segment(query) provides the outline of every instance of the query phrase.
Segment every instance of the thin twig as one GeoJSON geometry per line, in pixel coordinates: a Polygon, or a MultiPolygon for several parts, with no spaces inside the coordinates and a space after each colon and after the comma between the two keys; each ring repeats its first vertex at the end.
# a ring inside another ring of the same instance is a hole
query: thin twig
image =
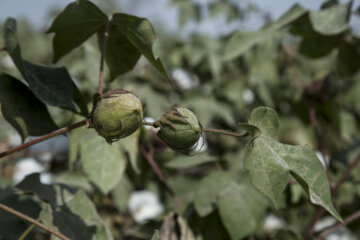
{"type": "Polygon", "coordinates": [[[293,78],[298,89],[300,93],[302,93],[304,89],[303,83],[302,82],[300,78],[296,68],[294,64],[294,57],[295,53],[290,47],[286,47],[284,48],[287,59],[288,64],[291,69],[293,77],[293,78]]]}
{"type": "Polygon", "coordinates": [[[45,225],[34,219],[26,215],[11,208],[7,206],[0,203],[0,209],[1,209],[11,214],[19,217],[39,227],[60,238],[61,239],[66,240],[70,240],[69,238],[59,233],[45,225]]]}
{"type": "Polygon", "coordinates": [[[104,63],[105,55],[106,51],[107,41],[109,35],[110,21],[107,21],[105,28],[103,39],[103,43],[101,53],[100,67],[99,80],[98,92],[101,96],[102,95],[103,89],[103,83],[104,67],[104,63]]]}
{"type": "Polygon", "coordinates": [[[24,240],[36,225],[35,224],[31,224],[22,234],[19,238],[18,240],[24,240]]]}
{"type": "Polygon", "coordinates": [[[250,134],[247,132],[241,133],[241,134],[228,131],[224,130],[216,129],[203,128],[202,130],[205,132],[211,133],[215,133],[220,134],[227,135],[235,137],[246,137],[250,134]]]}
{"type": "MultiPolygon", "coordinates": [[[[320,153],[325,161],[326,171],[329,182],[331,182],[329,174],[329,169],[328,165],[326,161],[326,155],[325,157],[321,136],[318,127],[318,123],[316,117],[316,113],[315,108],[312,104],[309,108],[308,112],[311,125],[313,129],[317,142],[320,153]]],[[[308,235],[305,237],[311,238],[313,234],[317,223],[322,217],[325,213],[325,209],[321,207],[320,207],[317,212],[314,218],[310,224],[306,233],[308,235]]]]}
{"type": "Polygon", "coordinates": [[[339,179],[335,184],[332,189],[332,191],[333,195],[336,191],[341,185],[350,175],[353,169],[359,164],[360,160],[360,153],[356,158],[353,163],[349,165],[347,169],[344,171],[342,175],[339,179]]]}
{"type": "Polygon", "coordinates": [[[82,126],[86,124],[88,120],[89,119],[85,119],[81,121],[63,128],[57,130],[45,135],[28,142],[23,144],[19,146],[4,152],[0,153],[0,158],[2,158],[8,155],[13,153],[24,149],[40,142],[44,141],[48,139],[56,136],[70,131],[74,129],[82,126]]]}
{"type": "MultiPolygon", "coordinates": [[[[353,163],[349,165],[347,169],[344,171],[342,175],[339,179],[331,188],[331,192],[332,196],[336,193],[337,190],[342,184],[350,175],[352,171],[360,162],[360,154],[359,154],[353,163]]],[[[315,226],[316,224],[322,217],[325,213],[325,209],[323,208],[319,208],[315,216],[308,229],[307,236],[310,237],[313,235],[315,226]]],[[[345,224],[345,219],[344,222],[345,224]]]]}
{"type": "Polygon", "coordinates": [[[143,121],[142,124],[145,125],[156,127],[155,125],[157,125],[153,122],[151,122],[143,121]]]}
{"type": "Polygon", "coordinates": [[[324,239],[329,235],[340,228],[350,223],[359,218],[360,218],[360,211],[358,211],[354,213],[346,218],[345,218],[343,223],[339,223],[331,227],[330,227],[326,230],[321,233],[318,238],[315,239],[321,240],[324,239]]]}
{"type": "Polygon", "coordinates": [[[308,231],[306,232],[307,236],[306,234],[306,239],[312,239],[312,236],[315,230],[315,226],[317,222],[321,219],[325,212],[325,209],[321,207],[320,207],[317,212],[314,218],[310,224],[308,228],[308,231]]]}
{"type": "Polygon", "coordinates": [[[142,156],[146,159],[157,176],[159,180],[163,185],[168,192],[172,197],[174,201],[178,208],[182,208],[182,204],[181,202],[176,196],[174,192],[169,186],[166,181],[166,179],[162,173],[160,169],[157,165],[153,158],[152,154],[147,151],[146,150],[143,146],[139,145],[139,149],[142,156]]]}

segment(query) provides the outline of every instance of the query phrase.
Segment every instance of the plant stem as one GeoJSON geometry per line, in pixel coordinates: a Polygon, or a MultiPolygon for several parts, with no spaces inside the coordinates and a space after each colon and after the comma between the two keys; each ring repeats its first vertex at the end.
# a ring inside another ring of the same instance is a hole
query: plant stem
{"type": "Polygon", "coordinates": [[[220,134],[227,135],[235,137],[246,137],[250,134],[248,132],[242,133],[240,134],[224,130],[216,129],[203,128],[202,130],[205,132],[211,133],[215,133],[220,134]]]}
{"type": "Polygon", "coordinates": [[[314,232],[316,223],[321,219],[325,212],[325,209],[321,207],[320,207],[317,212],[313,220],[310,224],[308,228],[308,231],[306,232],[307,236],[306,234],[306,239],[312,239],[312,236],[314,232]]]}
{"type": "Polygon", "coordinates": [[[88,120],[89,119],[84,119],[84,120],[57,130],[45,135],[28,142],[23,144],[19,146],[4,152],[0,153],[0,158],[2,158],[8,155],[13,153],[24,149],[40,142],[44,141],[48,139],[56,136],[70,131],[74,129],[82,126],[86,124],[88,120]]]}
{"type": "Polygon", "coordinates": [[[1,209],[11,214],[19,217],[26,221],[30,222],[30,223],[34,224],[39,227],[58,237],[63,240],[70,240],[69,238],[59,233],[45,225],[34,219],[26,215],[11,208],[7,206],[0,203],[0,209],[1,209]]]}
{"type": "Polygon", "coordinates": [[[359,218],[360,218],[360,211],[358,211],[354,213],[346,218],[345,218],[343,223],[339,223],[329,228],[320,234],[321,235],[317,238],[315,239],[321,240],[326,238],[324,237],[326,237],[335,231],[344,226],[359,218]]]}
{"type": "Polygon", "coordinates": [[[160,169],[157,165],[153,158],[152,154],[146,150],[143,146],[139,145],[139,149],[142,156],[146,159],[153,170],[157,176],[159,180],[163,185],[168,192],[172,197],[174,201],[178,208],[180,208],[182,207],[182,203],[181,202],[176,196],[174,192],[169,186],[166,181],[166,179],[162,173],[160,169]]]}
{"type": "Polygon", "coordinates": [[[99,80],[98,92],[101,96],[102,95],[103,89],[103,83],[104,67],[104,63],[105,55],[106,51],[107,41],[109,34],[110,23],[111,22],[107,21],[105,28],[103,39],[103,43],[101,53],[100,67],[99,80]]]}
{"type": "Polygon", "coordinates": [[[349,165],[347,169],[344,171],[342,175],[333,187],[332,190],[333,195],[336,191],[341,185],[350,175],[353,169],[359,164],[360,160],[360,153],[356,158],[353,163],[349,165]]]}
{"type": "Polygon", "coordinates": [[[145,125],[156,127],[155,124],[156,123],[144,121],[143,120],[142,124],[145,125]]]}
{"type": "Polygon", "coordinates": [[[22,234],[19,238],[18,240],[24,240],[36,225],[35,224],[31,224],[22,234]]]}
{"type": "MultiPolygon", "coordinates": [[[[339,179],[331,189],[331,191],[332,197],[336,192],[336,191],[341,185],[350,175],[352,171],[360,162],[360,153],[356,158],[353,163],[349,165],[347,169],[344,171],[342,175],[339,179]]],[[[312,222],[309,227],[309,229],[307,233],[307,236],[310,237],[312,236],[314,232],[314,228],[316,224],[321,218],[325,213],[325,209],[320,207],[312,222]]],[[[345,224],[345,219],[344,222],[345,224]]]]}

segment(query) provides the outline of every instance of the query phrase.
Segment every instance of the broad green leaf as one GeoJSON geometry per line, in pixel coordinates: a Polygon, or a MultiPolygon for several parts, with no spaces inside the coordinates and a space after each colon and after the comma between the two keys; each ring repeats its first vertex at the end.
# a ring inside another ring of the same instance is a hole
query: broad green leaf
{"type": "Polygon", "coordinates": [[[16,20],[9,18],[5,24],[5,41],[6,49],[17,67],[24,78],[28,83],[31,90],[36,96],[40,100],[45,103],[53,106],[62,107],[77,112],[81,112],[84,116],[88,113],[85,101],[84,100],[69,74],[65,68],[51,68],[33,64],[25,60],[23,60],[21,56],[20,45],[17,40],[16,35],[16,20]],[[79,105],[79,108],[75,105],[79,105]]]}
{"type": "Polygon", "coordinates": [[[243,55],[243,54],[254,46],[262,41],[265,35],[269,33],[270,32],[257,31],[259,32],[246,32],[238,30],[230,38],[226,44],[223,58],[226,62],[232,60],[237,57],[243,55]]]}
{"type": "Polygon", "coordinates": [[[4,117],[16,130],[20,135],[23,142],[27,136],[39,136],[44,135],[58,128],[51,117],[45,105],[40,101],[37,98],[29,89],[25,84],[9,75],[3,74],[0,77],[0,96],[1,110],[4,117]]]}
{"type": "Polygon", "coordinates": [[[16,65],[20,72],[23,76],[25,75],[25,71],[21,55],[20,45],[18,42],[16,35],[16,20],[12,18],[7,18],[4,25],[4,33],[5,47],[7,52],[8,52],[12,59],[15,65],[16,65]]]}
{"type": "Polygon", "coordinates": [[[308,194],[312,203],[322,206],[341,222],[341,216],[338,214],[331,201],[330,189],[326,173],[320,161],[312,150],[304,146],[293,146],[284,144],[277,142],[274,138],[275,131],[278,127],[277,115],[275,111],[268,108],[260,107],[254,110],[249,121],[259,128],[262,132],[261,136],[251,139],[247,144],[245,148],[244,161],[244,168],[249,170],[251,182],[256,188],[270,198],[276,208],[279,206],[281,197],[291,174],[308,194]]]}
{"type": "Polygon", "coordinates": [[[71,131],[69,139],[69,168],[73,170],[74,165],[80,154],[80,149],[79,149],[81,145],[86,143],[86,141],[94,135],[93,131],[90,130],[85,128],[78,128],[71,131]]]}
{"type": "Polygon", "coordinates": [[[276,29],[282,28],[289,25],[290,24],[306,14],[309,11],[303,7],[299,4],[295,4],[285,13],[276,21],[269,27],[272,28],[278,28],[276,29]]]}
{"type": "Polygon", "coordinates": [[[229,123],[234,123],[234,120],[231,107],[223,102],[219,101],[215,97],[196,95],[192,95],[194,96],[190,96],[182,101],[182,105],[191,109],[195,112],[198,118],[204,126],[208,126],[211,122],[214,117],[220,117],[229,123]]]}
{"type": "Polygon", "coordinates": [[[114,188],[119,181],[125,169],[127,161],[126,162],[126,157],[120,148],[119,142],[115,143],[111,145],[107,144],[105,140],[101,137],[96,135],[94,130],[88,128],[88,131],[93,131],[93,135],[87,139],[87,140],[84,144],[80,145],[80,156],[82,165],[85,172],[91,181],[105,194],[106,194],[114,188]]]}
{"type": "Polygon", "coordinates": [[[121,149],[127,156],[130,162],[131,166],[135,172],[135,173],[140,174],[140,169],[138,165],[138,141],[140,133],[140,131],[137,131],[135,132],[129,136],[120,140],[118,143],[119,144],[121,149]]]}
{"type": "Polygon", "coordinates": [[[113,15],[111,23],[115,25],[118,29],[131,43],[137,50],[147,58],[153,66],[157,69],[171,82],[171,80],[164,66],[160,59],[154,56],[153,50],[153,46],[156,37],[155,32],[151,24],[147,19],[121,13],[117,13],[113,15]]]}
{"type": "Polygon", "coordinates": [[[210,16],[215,17],[220,15],[223,14],[226,16],[227,21],[231,21],[237,19],[238,17],[242,17],[242,13],[239,10],[236,4],[231,2],[232,1],[215,1],[209,5],[209,8],[210,16]]]}
{"type": "Polygon", "coordinates": [[[297,4],[290,9],[277,21],[263,29],[259,31],[253,32],[244,32],[239,30],[232,35],[226,44],[223,57],[225,61],[231,60],[243,54],[256,45],[260,43],[270,36],[279,34],[280,30],[295,21],[302,16],[308,11],[299,5],[297,4]]]}
{"type": "Polygon", "coordinates": [[[134,188],[133,184],[125,174],[123,174],[119,182],[116,186],[112,191],[112,196],[115,204],[118,209],[122,212],[126,212],[127,208],[127,203],[128,205],[129,198],[134,188]]]}
{"type": "Polygon", "coordinates": [[[170,161],[165,164],[165,165],[167,168],[176,169],[184,169],[193,167],[203,164],[216,161],[216,157],[211,156],[205,153],[201,153],[194,156],[182,156],[180,155],[176,157],[170,161]]]}
{"type": "MultiPolygon", "coordinates": [[[[109,35],[107,41],[105,56],[105,60],[110,70],[110,80],[112,80],[120,74],[124,73],[130,70],[134,67],[141,55],[137,48],[119,31],[115,24],[111,24],[109,31],[109,35]]],[[[98,40],[99,47],[101,50],[103,46],[104,36],[104,27],[103,30],[98,32],[97,36],[98,40]]]]}
{"type": "Polygon", "coordinates": [[[53,39],[53,43],[54,55],[53,62],[57,62],[60,58],[67,54],[72,50],[77,47],[90,37],[90,36],[99,31],[106,25],[108,18],[104,13],[91,2],[86,0],[79,0],[68,5],[56,18],[53,22],[47,33],[56,33],[53,39]]]}
{"type": "MultiPolygon", "coordinates": [[[[6,206],[10,207],[32,218],[36,219],[41,211],[39,204],[30,197],[22,194],[20,195],[15,189],[8,187],[0,187],[0,202],[6,206]]],[[[22,234],[31,224],[19,218],[19,217],[2,210],[0,212],[0,239],[18,239],[22,234]]]]}
{"type": "Polygon", "coordinates": [[[310,20],[314,30],[321,34],[326,35],[335,35],[345,31],[350,27],[348,25],[350,13],[351,12],[352,0],[344,4],[334,6],[321,11],[314,11],[310,12],[310,20]]]}
{"type": "Polygon", "coordinates": [[[276,112],[272,109],[267,107],[259,107],[252,111],[251,116],[249,120],[249,124],[255,126],[260,129],[261,133],[261,135],[266,136],[267,136],[274,139],[278,139],[278,131],[279,127],[278,116],[276,112]]]}
{"type": "Polygon", "coordinates": [[[192,20],[196,20],[199,21],[200,19],[200,5],[190,0],[172,0],[171,3],[172,5],[176,5],[177,9],[179,9],[179,24],[182,28],[188,21],[192,20]]]}
{"type": "Polygon", "coordinates": [[[43,223],[53,228],[62,233],[71,239],[87,240],[89,239],[94,240],[113,239],[110,231],[100,217],[97,212],[95,207],[91,201],[82,190],[78,190],[72,199],[65,204],[56,208],[52,208],[48,205],[44,204],[44,208],[40,214],[40,218],[43,223]]]}
{"type": "Polygon", "coordinates": [[[77,111],[76,106],[73,97],[74,96],[73,89],[73,82],[68,72],[64,67],[58,68],[51,68],[33,64],[27,61],[23,61],[26,73],[25,78],[28,83],[30,87],[33,91],[41,100],[50,105],[62,107],[77,111]]]}
{"type": "Polygon", "coordinates": [[[229,233],[232,239],[237,240],[249,235],[256,230],[256,227],[263,217],[265,213],[267,205],[266,199],[256,190],[251,186],[249,181],[247,177],[247,181],[242,182],[238,185],[234,185],[222,191],[221,196],[219,196],[218,205],[220,215],[223,223],[225,227],[229,233]]]}
{"type": "Polygon", "coordinates": [[[241,172],[240,180],[236,181],[229,173],[223,172],[214,172],[202,180],[197,191],[194,203],[195,208],[199,216],[203,217],[209,214],[217,207],[218,207],[221,219],[225,227],[233,239],[239,239],[247,236],[254,231],[257,225],[263,216],[268,205],[267,198],[251,186],[247,172],[241,172]]]}
{"type": "Polygon", "coordinates": [[[203,217],[210,214],[216,207],[217,201],[220,194],[228,188],[231,188],[234,183],[233,179],[228,173],[224,172],[215,172],[202,179],[196,193],[194,203],[195,208],[199,216],[203,217]]]}

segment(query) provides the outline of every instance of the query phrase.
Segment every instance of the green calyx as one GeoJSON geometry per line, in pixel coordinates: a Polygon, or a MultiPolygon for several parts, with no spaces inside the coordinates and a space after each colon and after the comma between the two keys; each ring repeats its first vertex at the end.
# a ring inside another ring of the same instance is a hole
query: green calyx
{"type": "Polygon", "coordinates": [[[128,136],[135,132],[142,124],[143,114],[143,106],[141,100],[134,94],[128,91],[121,89],[116,89],[108,92],[100,96],[95,94],[94,99],[94,106],[91,117],[90,127],[94,128],[100,136],[104,137],[108,143],[111,143],[128,136]]]}
{"type": "Polygon", "coordinates": [[[189,154],[196,146],[196,144],[201,136],[202,132],[202,127],[195,114],[191,111],[185,108],[184,108],[174,106],[161,117],[158,123],[160,128],[158,135],[168,146],[174,150],[184,153],[189,154]]]}

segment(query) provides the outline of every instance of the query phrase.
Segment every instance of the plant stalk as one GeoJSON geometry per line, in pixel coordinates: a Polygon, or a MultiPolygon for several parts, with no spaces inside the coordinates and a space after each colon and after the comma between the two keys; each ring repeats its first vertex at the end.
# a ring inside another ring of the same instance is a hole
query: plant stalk
{"type": "Polygon", "coordinates": [[[37,226],[54,235],[63,240],[69,240],[71,239],[54,230],[47,226],[32,218],[26,215],[11,208],[7,206],[0,203],[0,209],[1,209],[11,214],[19,217],[26,221],[27,221],[37,226]]]}
{"type": "Polygon", "coordinates": [[[45,135],[28,142],[23,144],[19,146],[4,152],[0,153],[0,158],[2,158],[8,155],[13,153],[24,149],[38,143],[61,134],[63,134],[70,131],[74,129],[82,126],[86,124],[88,120],[89,119],[84,119],[84,120],[57,130],[45,135]]]}
{"type": "Polygon", "coordinates": [[[106,50],[107,42],[107,38],[108,40],[109,34],[110,23],[111,22],[107,21],[105,28],[103,39],[103,43],[101,53],[100,66],[99,81],[98,92],[100,95],[101,97],[103,90],[103,84],[104,66],[104,62],[106,50]]]}
{"type": "Polygon", "coordinates": [[[176,196],[174,192],[169,186],[166,181],[166,179],[162,173],[160,169],[157,165],[151,153],[147,151],[146,150],[143,146],[139,145],[139,149],[142,156],[146,159],[153,170],[157,176],[159,180],[168,192],[172,197],[177,207],[180,208],[182,207],[182,203],[181,202],[176,196]]]}
{"type": "Polygon", "coordinates": [[[250,134],[247,132],[241,133],[241,134],[228,131],[224,130],[217,129],[203,128],[202,130],[205,132],[211,133],[215,133],[220,134],[227,135],[235,137],[241,137],[239,138],[246,137],[250,134]]]}
{"type": "Polygon", "coordinates": [[[331,227],[330,227],[326,230],[321,233],[318,238],[314,238],[317,240],[322,240],[326,238],[326,237],[340,228],[350,223],[359,218],[360,218],[360,211],[358,211],[354,213],[346,218],[345,218],[343,223],[339,223],[331,227]]]}

